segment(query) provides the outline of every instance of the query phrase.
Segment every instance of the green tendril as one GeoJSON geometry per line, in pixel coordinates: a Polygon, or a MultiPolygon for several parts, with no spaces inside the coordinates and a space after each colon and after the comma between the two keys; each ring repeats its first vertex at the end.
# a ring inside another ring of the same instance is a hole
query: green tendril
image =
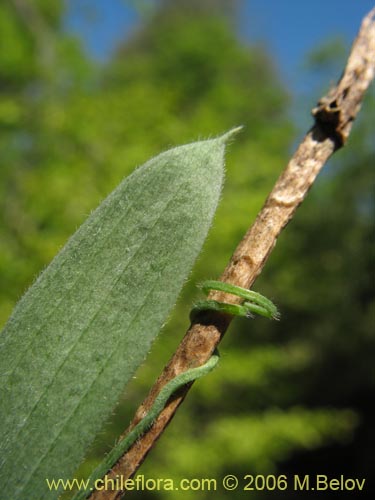
{"type": "MultiPolygon", "coordinates": [[[[152,425],[164,408],[171,396],[181,387],[205,375],[215,368],[219,360],[219,354],[217,348],[208,361],[199,367],[192,368],[178,375],[162,387],[153,404],[144,418],[121,440],[115,446],[106,456],[102,462],[96,467],[90,476],[87,489],[79,491],[72,500],[84,500],[90,495],[96,480],[102,478],[131,447],[152,425]]],[[[242,317],[251,318],[256,314],[275,319],[279,319],[279,314],[275,305],[265,297],[258,293],[230,284],[218,281],[209,280],[204,282],[199,286],[206,295],[212,290],[216,290],[235,295],[244,299],[243,304],[233,304],[221,302],[214,300],[204,300],[197,303],[193,306],[190,316],[193,320],[198,311],[211,310],[242,317]]]]}
{"type": "Polygon", "coordinates": [[[199,286],[206,295],[212,290],[220,291],[237,296],[245,300],[240,304],[233,304],[221,302],[214,300],[206,300],[197,302],[193,307],[191,313],[191,320],[195,317],[196,313],[202,310],[212,310],[221,312],[235,316],[239,316],[251,318],[256,314],[272,319],[279,319],[279,313],[275,305],[268,299],[259,293],[237,286],[219,281],[208,280],[199,285],[199,286]]]}

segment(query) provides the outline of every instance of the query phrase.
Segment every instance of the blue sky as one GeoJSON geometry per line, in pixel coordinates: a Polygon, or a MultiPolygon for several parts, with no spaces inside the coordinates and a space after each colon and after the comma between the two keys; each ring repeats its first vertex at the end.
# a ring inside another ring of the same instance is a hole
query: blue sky
{"type": "MultiPolygon", "coordinates": [[[[373,0],[316,0],[312,1],[294,0],[244,0],[240,18],[240,33],[247,40],[261,42],[268,48],[284,81],[294,90],[301,90],[304,84],[301,76],[301,67],[306,54],[329,37],[341,37],[349,48],[357,32],[362,18],[374,5],[373,0]]],[[[131,1],[121,0],[70,0],[65,24],[68,30],[80,36],[91,55],[100,60],[104,60],[109,56],[120,40],[130,35],[137,25],[138,18],[131,1]],[[87,21],[87,10],[96,11],[96,15],[91,21],[87,21]]]]}

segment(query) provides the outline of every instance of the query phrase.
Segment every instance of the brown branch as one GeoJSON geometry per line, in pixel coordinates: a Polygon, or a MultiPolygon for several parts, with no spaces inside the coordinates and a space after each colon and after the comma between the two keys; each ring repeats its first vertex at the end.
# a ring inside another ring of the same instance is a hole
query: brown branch
{"type": "MultiPolygon", "coordinates": [[[[320,100],[313,112],[315,124],[305,137],[276,183],[254,223],[238,246],[221,278],[224,281],[248,288],[252,285],[262,269],[276,242],[277,238],[307,194],[317,175],[331,155],[345,143],[349,135],[353,121],[358,113],[364,95],[375,74],[375,8],[363,20],[359,33],[353,45],[344,73],[336,87],[331,90],[327,96],[320,100]]],[[[223,336],[231,320],[229,316],[211,312],[205,312],[198,316],[190,328],[167,366],[136,413],[135,417],[128,430],[133,427],[144,417],[160,390],[168,381],[189,368],[203,364],[208,360],[223,336]]],[[[175,394],[149,430],[132,447],[119,461],[106,477],[111,478],[121,475],[125,479],[133,475],[168,424],[190,388],[191,383],[175,394]]],[[[90,498],[94,500],[113,500],[122,496],[124,492],[95,491],[90,498]]],[[[238,298],[219,292],[212,292],[209,297],[228,302],[236,302],[238,298]]]]}

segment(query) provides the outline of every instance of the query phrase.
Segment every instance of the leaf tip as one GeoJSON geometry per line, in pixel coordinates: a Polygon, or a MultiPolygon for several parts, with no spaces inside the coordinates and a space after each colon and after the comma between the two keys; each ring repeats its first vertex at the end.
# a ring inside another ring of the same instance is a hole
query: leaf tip
{"type": "Polygon", "coordinates": [[[243,128],[243,126],[242,125],[233,128],[221,136],[220,139],[225,143],[227,143],[239,133],[243,128]]]}

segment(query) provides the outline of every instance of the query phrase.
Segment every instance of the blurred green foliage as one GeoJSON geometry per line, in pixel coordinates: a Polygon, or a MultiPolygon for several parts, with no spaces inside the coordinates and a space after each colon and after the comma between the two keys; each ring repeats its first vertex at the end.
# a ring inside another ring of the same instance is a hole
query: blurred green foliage
{"type": "MultiPolygon", "coordinates": [[[[77,42],[62,31],[62,2],[37,1],[30,3],[39,30],[34,30],[11,0],[0,4],[0,201],[1,207],[0,242],[0,321],[4,323],[19,296],[101,199],[139,164],[166,147],[221,133],[238,124],[246,125],[243,133],[229,149],[225,187],[215,222],[203,253],[163,333],[113,417],[99,437],[80,473],[86,474],[126,426],[135,409],[186,331],[191,303],[197,294],[194,282],[219,276],[235,247],[256,214],[288,158],[295,131],[288,117],[289,98],[268,55],[261,47],[250,47],[241,42],[235,32],[235,7],[231,13],[227,2],[197,1],[164,2],[103,67],[91,62],[77,42]],[[50,40],[48,55],[42,41],[50,40]]],[[[324,172],[280,240],[255,288],[276,301],[283,315],[279,323],[258,319],[252,322],[236,320],[222,343],[220,368],[196,384],[174,420],[140,470],[149,477],[221,477],[226,473],[240,474],[286,472],[341,474],[369,478],[375,437],[372,425],[375,377],[373,360],[375,355],[373,284],[370,277],[373,260],[374,180],[372,165],[374,158],[373,128],[374,94],[368,95],[347,147],[324,172]]],[[[336,53],[332,46],[312,58],[315,73],[336,53]]],[[[142,498],[168,497],[166,492],[142,493],[142,498]]],[[[230,498],[243,498],[245,492],[230,492],[230,498]]],[[[208,493],[194,492],[193,499],[206,498],[208,493]]],[[[226,492],[215,491],[215,498],[227,498],[226,492]]],[[[253,498],[264,498],[259,491],[253,498]]]]}

